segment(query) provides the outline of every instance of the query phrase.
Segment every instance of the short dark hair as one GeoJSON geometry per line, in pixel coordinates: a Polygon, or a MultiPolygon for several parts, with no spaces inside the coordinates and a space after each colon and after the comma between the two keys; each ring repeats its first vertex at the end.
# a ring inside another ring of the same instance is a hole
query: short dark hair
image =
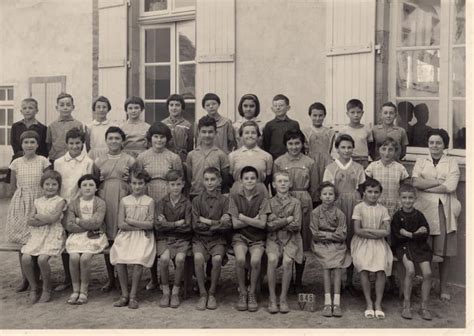
{"type": "Polygon", "coordinates": [[[260,111],[260,104],[259,100],[257,96],[253,94],[246,94],[242,96],[238,105],[238,111],[240,115],[240,116],[244,117],[243,108],[242,106],[244,101],[247,100],[252,100],[255,104],[256,108],[255,109],[255,117],[259,115],[260,111]]]}
{"type": "Polygon", "coordinates": [[[169,96],[166,101],[166,106],[168,110],[169,106],[169,105],[171,101],[176,101],[180,102],[182,110],[184,111],[185,109],[185,101],[183,96],[179,94],[173,94],[169,96]]]}
{"type": "Polygon", "coordinates": [[[149,142],[150,141],[151,141],[152,136],[156,134],[161,135],[166,137],[167,144],[171,139],[173,137],[170,129],[167,125],[162,122],[158,121],[158,122],[153,123],[149,128],[146,135],[149,142]]]}
{"type": "Polygon", "coordinates": [[[198,132],[202,127],[206,127],[211,126],[216,130],[217,130],[217,124],[215,119],[207,115],[201,117],[198,122],[198,132]]]}
{"type": "Polygon", "coordinates": [[[308,109],[308,115],[311,115],[312,111],[315,110],[322,110],[324,112],[324,116],[326,116],[326,110],[325,105],[319,102],[314,102],[316,103],[311,104],[308,109]]]}
{"type": "Polygon", "coordinates": [[[427,138],[428,140],[431,136],[436,135],[440,136],[443,142],[444,146],[444,148],[447,148],[449,145],[450,139],[449,135],[446,130],[445,130],[441,128],[432,128],[428,133],[427,138]]]}
{"type": "Polygon", "coordinates": [[[372,188],[378,187],[382,193],[383,189],[383,188],[380,182],[377,180],[373,178],[369,177],[367,177],[365,181],[363,183],[359,184],[358,189],[360,194],[363,195],[363,194],[369,186],[370,187],[374,187],[372,188]]]}
{"type": "Polygon", "coordinates": [[[132,177],[136,179],[143,180],[144,180],[145,183],[149,183],[151,181],[151,177],[147,171],[139,164],[136,161],[129,170],[128,183],[130,183],[132,179],[132,177]]]}
{"type": "Polygon", "coordinates": [[[22,103],[30,103],[34,104],[36,109],[38,110],[38,103],[36,99],[29,97],[31,98],[24,98],[22,101],[22,103]]]}
{"type": "Polygon", "coordinates": [[[83,181],[87,181],[90,180],[94,181],[94,182],[97,188],[99,186],[99,182],[97,178],[94,175],[90,174],[86,174],[82,176],[81,176],[78,181],[77,184],[78,188],[80,188],[83,181]]]}
{"type": "Polygon", "coordinates": [[[74,139],[79,138],[84,145],[85,141],[85,133],[80,129],[76,127],[74,127],[67,131],[65,137],[65,142],[67,143],[69,139],[74,139]]]}
{"type": "Polygon", "coordinates": [[[390,102],[386,102],[382,105],[381,110],[384,107],[390,107],[394,108],[395,112],[397,112],[397,106],[393,103],[389,101],[390,102]]]}
{"type": "Polygon", "coordinates": [[[206,93],[202,99],[202,107],[204,108],[206,101],[211,100],[213,100],[216,101],[220,106],[221,102],[221,101],[218,95],[214,93],[206,93]]]}
{"type": "Polygon", "coordinates": [[[125,141],[126,137],[126,135],[123,130],[119,127],[115,126],[110,126],[106,131],[105,135],[105,139],[107,139],[108,134],[113,133],[119,133],[121,136],[123,141],[125,141]]]}
{"type": "Polygon", "coordinates": [[[32,130],[27,130],[23,132],[22,132],[20,136],[20,143],[22,143],[25,139],[29,139],[34,138],[36,141],[38,145],[40,141],[40,137],[39,135],[36,131],[32,130]]]}
{"type": "Polygon", "coordinates": [[[244,174],[250,172],[254,172],[256,175],[257,180],[259,176],[257,169],[255,167],[251,166],[246,166],[242,168],[240,172],[240,179],[242,179],[244,174]]]}
{"type": "Polygon", "coordinates": [[[74,99],[72,95],[68,93],[62,92],[57,96],[56,102],[59,103],[60,100],[65,98],[69,98],[74,106],[74,99]]]}
{"type": "Polygon", "coordinates": [[[207,167],[203,172],[203,177],[206,174],[213,174],[222,179],[222,177],[220,172],[217,168],[213,167],[207,167]]]}
{"type": "Polygon", "coordinates": [[[303,144],[305,143],[306,139],[302,131],[298,129],[291,129],[286,132],[285,133],[283,137],[283,143],[285,146],[286,147],[288,141],[294,139],[299,139],[302,143],[303,144]]]}
{"type": "Polygon", "coordinates": [[[339,195],[339,192],[336,186],[332,183],[328,181],[325,181],[320,184],[318,188],[318,195],[321,196],[321,193],[324,188],[329,187],[333,188],[335,195],[335,200],[338,199],[339,195]]]}
{"type": "Polygon", "coordinates": [[[337,149],[342,141],[346,141],[350,142],[353,146],[354,148],[355,146],[355,142],[351,135],[345,134],[341,134],[336,138],[335,142],[335,146],[337,149]]]}
{"type": "Polygon", "coordinates": [[[108,98],[104,96],[99,96],[93,101],[92,106],[92,110],[95,111],[95,109],[97,102],[102,102],[107,104],[108,110],[109,112],[112,109],[111,104],[108,98]]]}
{"type": "Polygon", "coordinates": [[[278,94],[273,97],[272,102],[279,100],[284,100],[287,106],[288,105],[290,104],[290,101],[288,97],[282,94],[278,94]]]}
{"type": "Polygon", "coordinates": [[[406,183],[402,183],[399,188],[399,195],[403,192],[410,192],[415,194],[416,196],[417,190],[413,185],[406,183]]]}
{"type": "Polygon", "coordinates": [[[363,103],[358,99],[351,99],[347,102],[346,106],[346,110],[357,107],[363,110],[363,103]]]}
{"type": "Polygon", "coordinates": [[[59,188],[60,191],[62,183],[62,178],[61,174],[57,171],[52,169],[45,169],[41,177],[40,182],[40,186],[43,187],[44,183],[47,179],[52,179],[58,182],[59,188]]]}
{"type": "Polygon", "coordinates": [[[136,104],[140,105],[141,110],[143,111],[145,107],[145,106],[144,102],[142,98],[137,96],[131,96],[126,99],[124,103],[124,110],[127,111],[127,109],[128,105],[132,104],[136,104]]]}
{"type": "Polygon", "coordinates": [[[248,121],[243,122],[241,126],[240,127],[238,132],[240,137],[242,137],[243,131],[244,128],[250,126],[251,126],[255,127],[257,132],[257,136],[260,137],[261,135],[261,133],[258,125],[255,121],[251,120],[246,120],[248,121]]]}
{"type": "Polygon", "coordinates": [[[172,169],[167,172],[165,176],[166,181],[170,182],[171,181],[184,180],[183,173],[179,170],[172,169]]]}

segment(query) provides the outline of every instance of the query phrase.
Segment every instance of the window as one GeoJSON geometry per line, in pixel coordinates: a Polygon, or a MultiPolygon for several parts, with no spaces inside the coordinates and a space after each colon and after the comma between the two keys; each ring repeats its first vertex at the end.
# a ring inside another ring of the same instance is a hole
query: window
{"type": "Polygon", "coordinates": [[[14,103],[14,93],[13,86],[0,86],[0,145],[10,145],[10,139],[11,127],[13,123],[14,103]]]}
{"type": "Polygon", "coordinates": [[[391,31],[395,33],[391,37],[389,94],[391,99],[397,102],[399,110],[398,124],[406,129],[409,136],[410,145],[409,152],[416,154],[421,152],[420,147],[427,147],[426,133],[432,128],[443,128],[447,130],[452,140],[449,147],[452,153],[464,155],[465,143],[466,133],[465,108],[465,61],[466,57],[465,38],[465,0],[446,1],[434,0],[398,0],[393,2],[391,9],[392,21],[391,31]]]}
{"type": "Polygon", "coordinates": [[[194,124],[195,114],[195,91],[196,53],[195,20],[189,20],[142,27],[141,50],[142,67],[141,72],[141,94],[144,98],[145,104],[145,120],[149,123],[162,120],[168,116],[168,112],[166,108],[166,99],[170,94],[178,93],[184,96],[186,103],[185,118],[194,124]]]}
{"type": "Polygon", "coordinates": [[[160,14],[173,13],[185,11],[190,10],[194,10],[196,5],[196,0],[144,0],[144,4],[143,9],[144,14],[160,14]]]}

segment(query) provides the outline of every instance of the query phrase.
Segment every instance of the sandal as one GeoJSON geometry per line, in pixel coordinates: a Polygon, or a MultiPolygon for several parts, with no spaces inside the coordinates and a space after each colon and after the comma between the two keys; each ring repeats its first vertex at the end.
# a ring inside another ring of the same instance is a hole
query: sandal
{"type": "Polygon", "coordinates": [[[383,311],[381,310],[375,310],[375,317],[378,319],[385,319],[385,315],[383,311]]]}
{"type": "Polygon", "coordinates": [[[325,317],[332,317],[333,313],[332,315],[332,306],[330,305],[324,305],[322,312],[322,315],[325,317]]]}
{"type": "Polygon", "coordinates": [[[130,309],[138,309],[139,305],[137,300],[136,297],[130,297],[128,305],[129,310],[130,309]]]}
{"type": "Polygon", "coordinates": [[[375,317],[375,313],[373,309],[368,309],[364,311],[364,315],[366,319],[373,319],[375,317]]]}
{"type": "Polygon", "coordinates": [[[67,301],[67,303],[73,305],[77,304],[77,301],[79,297],[79,292],[73,292],[67,301]]]}
{"type": "Polygon", "coordinates": [[[122,296],[121,295],[120,299],[113,304],[114,307],[124,307],[128,305],[129,299],[128,297],[122,296]]]}
{"type": "Polygon", "coordinates": [[[447,293],[441,293],[440,296],[440,300],[444,302],[449,302],[451,299],[451,295],[447,293]]]}
{"type": "Polygon", "coordinates": [[[53,292],[49,289],[45,290],[43,290],[40,297],[38,301],[40,303],[46,303],[50,301],[51,299],[51,294],[53,292]]]}
{"type": "Polygon", "coordinates": [[[77,302],[78,305],[85,304],[88,302],[88,298],[86,293],[80,293],[77,302]]]}

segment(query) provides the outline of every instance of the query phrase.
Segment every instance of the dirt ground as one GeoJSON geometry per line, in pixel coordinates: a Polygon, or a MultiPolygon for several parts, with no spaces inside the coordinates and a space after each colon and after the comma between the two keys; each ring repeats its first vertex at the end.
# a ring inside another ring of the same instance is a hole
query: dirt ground
{"type": "MultiPolygon", "coordinates": [[[[254,313],[237,311],[234,307],[237,300],[237,289],[232,259],[223,269],[217,295],[218,309],[214,311],[207,310],[202,312],[195,309],[199,295],[195,293],[177,309],[158,307],[159,290],[149,292],[143,289],[139,293],[140,308],[136,310],[126,308],[115,308],[111,305],[120,295],[119,290],[104,294],[99,290],[107,278],[102,255],[94,257],[89,294],[89,303],[81,306],[72,306],[65,303],[71,292],[54,293],[51,303],[29,305],[26,292],[17,294],[14,290],[20,278],[18,255],[12,252],[1,252],[0,257],[2,268],[0,275],[0,329],[85,329],[89,328],[100,329],[209,328],[466,328],[466,294],[464,288],[451,286],[452,300],[448,303],[442,303],[437,297],[436,290],[431,291],[431,310],[434,316],[433,321],[423,321],[418,313],[420,299],[419,294],[419,286],[415,288],[414,305],[414,319],[410,321],[400,317],[401,302],[396,295],[388,294],[384,297],[383,306],[386,316],[385,320],[368,320],[363,317],[364,301],[361,291],[356,297],[343,292],[341,300],[344,314],[343,318],[325,318],[321,314],[323,299],[322,272],[314,258],[309,258],[304,277],[304,292],[316,294],[316,312],[300,311],[295,293],[289,296],[289,303],[292,311],[285,315],[280,314],[270,315],[266,310],[268,295],[265,283],[259,299],[260,309],[254,313]]],[[[59,283],[63,276],[60,258],[53,258],[51,263],[53,282],[59,283]]],[[[0,200],[0,216],[5,219],[9,200],[0,200]]],[[[143,288],[150,272],[146,271],[141,282],[143,288]]],[[[0,235],[4,237],[4,220],[0,225],[0,235]]]]}

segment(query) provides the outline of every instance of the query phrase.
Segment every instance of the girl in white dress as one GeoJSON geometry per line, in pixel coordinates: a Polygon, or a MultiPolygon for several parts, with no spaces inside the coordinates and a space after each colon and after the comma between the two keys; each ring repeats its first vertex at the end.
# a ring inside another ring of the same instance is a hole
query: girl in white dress
{"type": "Polygon", "coordinates": [[[90,265],[93,255],[100,253],[109,245],[105,233],[104,220],[106,209],[105,201],[96,196],[98,182],[92,174],[86,174],[79,178],[77,184],[80,192],[79,196],[70,202],[68,209],[66,220],[66,230],[70,233],[66,241],[66,249],[70,256],[69,262],[72,281],[73,292],[67,302],[70,304],[85,304],[88,300],[88,289],[91,265],[90,265]]]}
{"type": "Polygon", "coordinates": [[[351,252],[354,266],[356,270],[360,272],[361,283],[367,306],[364,314],[366,318],[373,318],[384,319],[385,315],[381,307],[385,284],[386,276],[390,276],[392,267],[393,257],[390,247],[385,239],[390,233],[390,218],[387,208],[377,203],[382,191],[382,187],[379,181],[369,178],[360,186],[363,197],[363,201],[355,206],[352,217],[354,221],[354,234],[351,244],[351,252]],[[375,291],[376,291],[375,310],[371,297],[371,287],[369,277],[369,272],[375,272],[376,276],[375,291]]]}
{"type": "Polygon", "coordinates": [[[66,205],[66,201],[58,195],[62,181],[61,176],[57,171],[51,170],[47,170],[41,177],[40,184],[45,195],[34,200],[34,208],[27,220],[27,223],[30,227],[30,237],[26,244],[21,248],[22,258],[22,266],[26,276],[30,285],[30,302],[35,303],[38,299],[38,281],[35,275],[33,257],[37,257],[39,267],[43,284],[43,290],[38,302],[48,302],[51,298],[51,271],[49,263],[50,256],[60,256],[64,249],[64,245],[66,236],[61,221],[66,205]]]}
{"type": "Polygon", "coordinates": [[[114,307],[122,307],[127,306],[132,309],[138,309],[138,302],[136,296],[138,285],[142,275],[143,267],[151,268],[155,259],[156,251],[153,229],[154,211],[154,200],[145,194],[146,184],[151,180],[150,176],[145,170],[136,166],[131,169],[129,177],[129,183],[132,190],[132,194],[124,197],[119,204],[118,225],[119,231],[110,252],[110,259],[112,264],[116,265],[122,293],[120,299],[114,303],[114,307]],[[133,265],[132,283],[130,293],[128,289],[128,280],[127,265],[133,265]]]}

